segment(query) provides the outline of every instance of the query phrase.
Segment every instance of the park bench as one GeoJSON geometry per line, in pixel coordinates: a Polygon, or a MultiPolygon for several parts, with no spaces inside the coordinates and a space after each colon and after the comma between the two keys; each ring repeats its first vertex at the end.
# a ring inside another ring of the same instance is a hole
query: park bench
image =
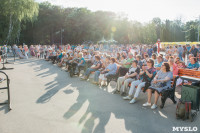
{"type": "Polygon", "coordinates": [[[187,76],[195,78],[200,78],[200,71],[195,70],[191,69],[180,69],[178,70],[178,74],[179,78],[181,76],[187,76]]]}

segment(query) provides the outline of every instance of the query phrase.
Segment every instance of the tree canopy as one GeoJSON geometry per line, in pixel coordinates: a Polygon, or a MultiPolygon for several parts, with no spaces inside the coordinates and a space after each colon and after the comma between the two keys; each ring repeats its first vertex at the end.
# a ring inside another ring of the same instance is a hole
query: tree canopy
{"type": "Polygon", "coordinates": [[[152,18],[152,20],[146,23],[141,23],[137,21],[133,21],[128,19],[125,14],[117,14],[112,12],[106,11],[96,11],[94,12],[86,8],[64,8],[60,6],[51,5],[49,2],[44,2],[39,4],[31,0],[0,0],[0,43],[6,43],[10,44],[15,43],[38,44],[46,44],[61,43],[61,39],[63,43],[78,44],[87,41],[97,42],[104,38],[107,40],[113,39],[121,43],[127,44],[130,43],[144,43],[148,44],[156,42],[159,37],[161,41],[169,42],[174,41],[197,41],[198,24],[198,20],[191,21],[183,23],[181,19],[173,20],[162,20],[159,18],[152,18]]]}

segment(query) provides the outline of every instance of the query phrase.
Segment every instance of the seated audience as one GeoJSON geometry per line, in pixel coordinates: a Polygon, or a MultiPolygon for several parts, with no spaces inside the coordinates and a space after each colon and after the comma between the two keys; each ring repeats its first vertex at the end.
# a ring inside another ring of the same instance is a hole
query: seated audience
{"type": "Polygon", "coordinates": [[[199,64],[196,58],[195,57],[191,57],[190,60],[190,62],[187,67],[189,69],[197,70],[199,68],[199,64]]]}
{"type": "Polygon", "coordinates": [[[85,71],[84,77],[83,77],[80,79],[87,80],[91,72],[94,72],[100,68],[101,68],[102,64],[100,60],[100,56],[96,55],[95,58],[95,60],[93,64],[90,68],[87,68],[86,73],[85,71]]]}
{"type": "Polygon", "coordinates": [[[125,94],[125,90],[127,89],[129,83],[131,83],[133,81],[138,79],[138,76],[140,72],[140,69],[137,65],[138,61],[137,63],[137,60],[134,60],[131,67],[130,67],[128,71],[125,75],[126,76],[119,77],[117,81],[117,86],[115,90],[114,89],[113,93],[121,92],[121,95],[124,95],[125,94]],[[122,90],[121,88],[122,86],[122,90]]]}
{"type": "Polygon", "coordinates": [[[147,62],[147,66],[142,66],[142,71],[140,72],[139,79],[132,82],[131,85],[128,96],[122,98],[126,100],[131,100],[130,103],[135,103],[137,98],[138,98],[140,92],[143,87],[147,87],[146,88],[150,86],[151,81],[156,74],[156,69],[154,67],[154,61],[152,59],[148,59],[147,62]],[[133,99],[132,97],[133,93],[135,89],[136,89],[133,99]],[[137,89],[136,87],[137,85],[137,89]]]}
{"type": "Polygon", "coordinates": [[[161,68],[163,61],[162,55],[161,57],[160,54],[157,58],[157,64],[155,64],[155,67],[158,72],[161,68]]]}
{"type": "Polygon", "coordinates": [[[115,62],[115,58],[112,57],[111,59],[111,63],[102,71],[101,72],[100,76],[99,77],[99,84],[100,86],[102,81],[103,83],[102,87],[103,86],[106,86],[106,82],[107,78],[106,79],[107,76],[116,74],[117,70],[117,64],[115,62]]]}
{"type": "Polygon", "coordinates": [[[144,104],[142,105],[144,106],[150,106],[152,110],[153,109],[157,108],[157,103],[159,96],[159,95],[163,90],[170,89],[171,87],[171,79],[173,79],[173,74],[170,70],[170,67],[168,63],[163,63],[161,67],[160,71],[158,71],[158,72],[154,78],[151,83],[151,85],[147,91],[148,93],[148,101],[144,104]],[[151,102],[152,93],[154,92],[155,94],[154,104],[153,104],[151,107],[151,102]]]}

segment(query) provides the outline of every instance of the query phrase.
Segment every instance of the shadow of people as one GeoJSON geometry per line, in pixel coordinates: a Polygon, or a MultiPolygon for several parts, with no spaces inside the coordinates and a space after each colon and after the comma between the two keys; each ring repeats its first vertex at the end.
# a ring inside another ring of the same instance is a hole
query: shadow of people
{"type": "Polygon", "coordinates": [[[40,74],[36,75],[42,79],[48,78],[48,82],[45,84],[46,88],[43,88],[46,92],[37,99],[35,103],[45,103],[50,101],[53,96],[57,94],[60,90],[67,95],[73,95],[76,91],[78,95],[75,102],[73,102],[62,116],[65,120],[71,122],[70,120],[75,117],[72,122],[77,121],[77,128],[80,124],[84,126],[80,129],[82,133],[94,132],[95,133],[101,133],[108,132],[106,128],[112,128],[110,132],[126,132],[141,133],[145,132],[154,133],[160,132],[167,133],[171,130],[174,125],[184,125],[185,123],[177,123],[175,116],[174,118],[175,105],[171,104],[166,106],[163,110],[158,109],[158,110],[153,111],[149,108],[143,108],[142,104],[146,102],[147,95],[141,92],[139,99],[134,105],[130,105],[128,101],[122,100],[122,96],[112,94],[88,82],[82,81],[78,78],[70,78],[66,72],[61,71],[61,69],[55,66],[50,63],[43,61],[36,61],[30,64],[35,68],[34,70],[40,74]],[[53,79],[42,76],[49,75],[54,75],[53,79]],[[84,113],[82,107],[86,107],[84,113]],[[70,89],[72,88],[77,88],[74,90],[70,89]],[[76,116],[81,112],[80,116],[76,116]]]}

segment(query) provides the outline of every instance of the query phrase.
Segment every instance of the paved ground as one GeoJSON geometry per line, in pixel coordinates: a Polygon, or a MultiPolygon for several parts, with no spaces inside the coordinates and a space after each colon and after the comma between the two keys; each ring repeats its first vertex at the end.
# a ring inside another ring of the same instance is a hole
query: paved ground
{"type": "MultiPolygon", "coordinates": [[[[6,67],[14,67],[14,70],[9,70],[5,71],[9,76],[11,80],[11,94],[12,110],[8,112],[7,106],[0,106],[0,133],[81,133],[88,133],[92,132],[99,133],[130,133],[171,133],[173,126],[198,126],[198,132],[200,132],[200,117],[198,117],[196,121],[192,123],[188,121],[176,120],[175,115],[175,105],[168,99],[164,109],[151,110],[150,108],[143,108],[142,105],[146,100],[146,94],[141,93],[139,101],[133,105],[129,104],[129,102],[122,99],[122,97],[118,95],[110,93],[112,90],[110,85],[108,89],[100,88],[86,81],[81,81],[78,77],[70,78],[66,72],[46,61],[34,59],[30,59],[28,60],[16,60],[14,65],[10,64],[6,67]]],[[[6,91],[0,91],[0,102],[5,99],[6,91]]],[[[0,86],[3,87],[4,83],[3,82],[0,86]]],[[[177,97],[181,96],[177,93],[177,97]]]]}

